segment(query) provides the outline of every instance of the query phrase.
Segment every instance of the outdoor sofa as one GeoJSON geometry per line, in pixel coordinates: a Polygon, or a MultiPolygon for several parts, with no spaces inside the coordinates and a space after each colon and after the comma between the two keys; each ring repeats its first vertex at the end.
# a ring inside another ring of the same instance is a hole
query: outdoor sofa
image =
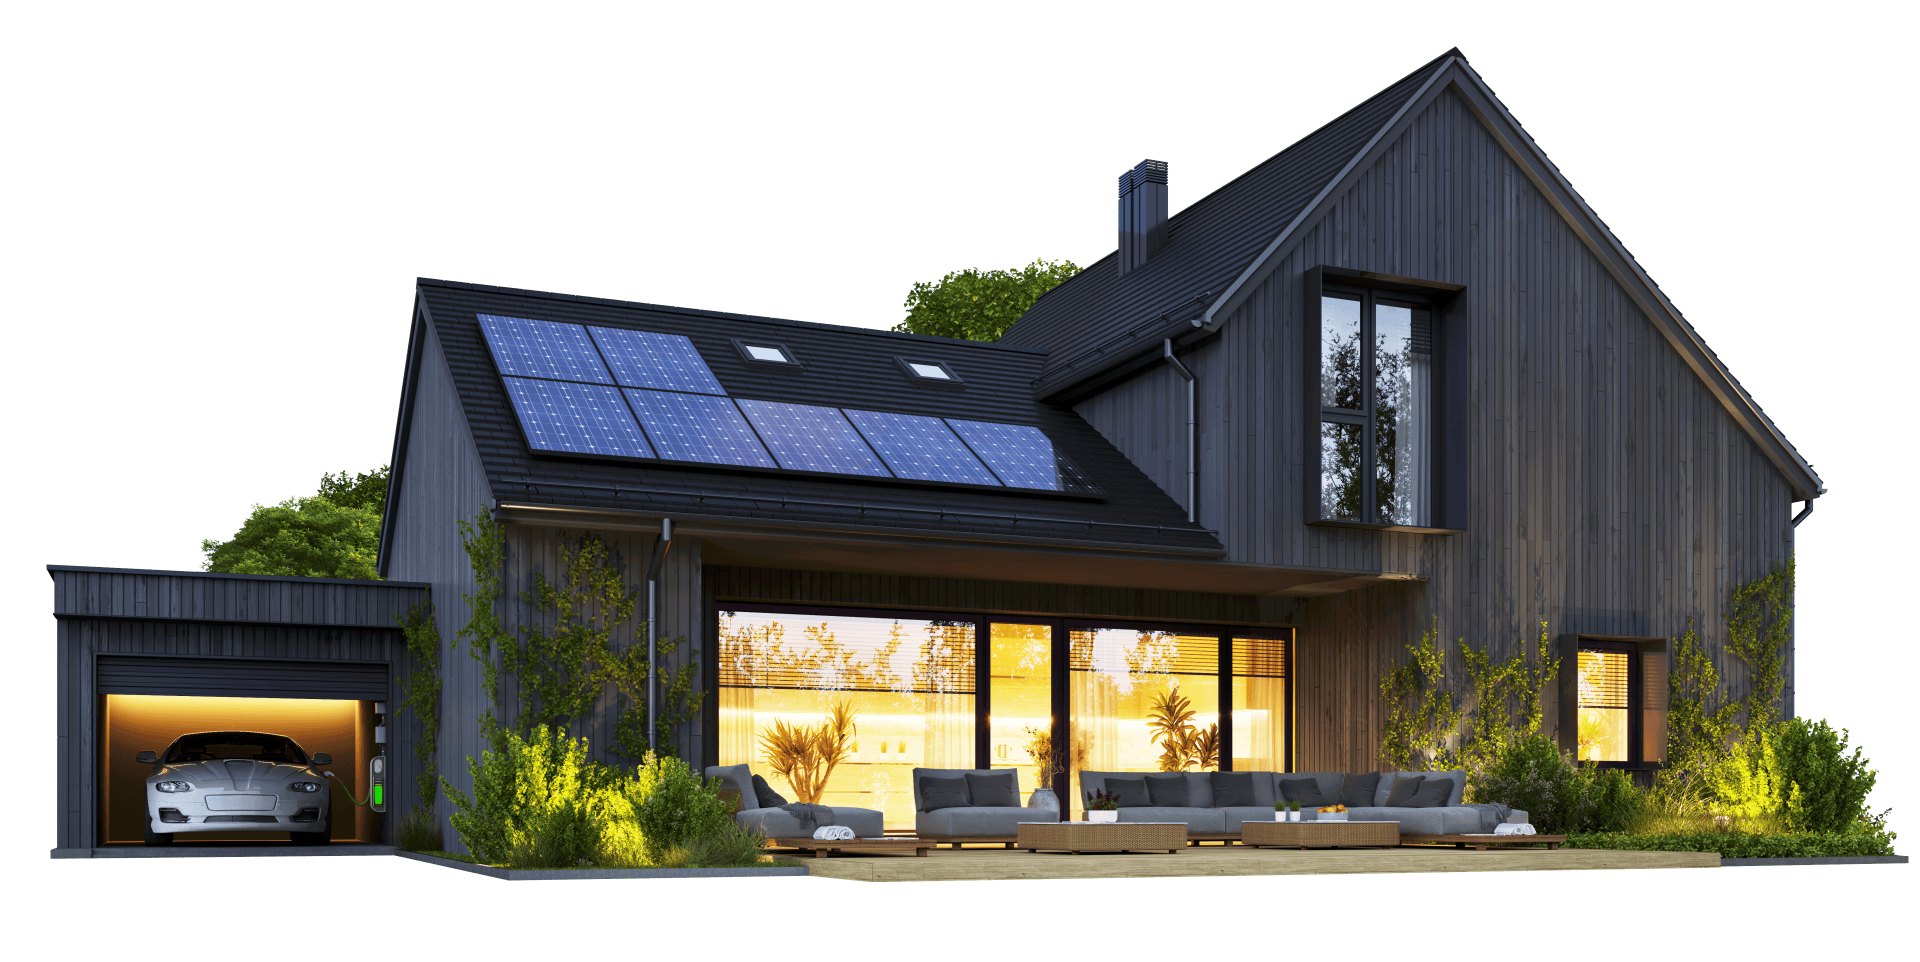
{"type": "Polygon", "coordinates": [[[921,838],[948,841],[958,838],[992,838],[1010,844],[1020,822],[1057,822],[1059,808],[1022,805],[1017,769],[942,769],[914,768],[911,774],[916,820],[916,835],[921,838]]]}
{"type": "MultiPolygon", "coordinates": [[[[1318,820],[1317,803],[1346,804],[1349,821],[1398,821],[1402,835],[1443,835],[1467,833],[1491,833],[1500,819],[1495,806],[1469,806],[1462,803],[1466,773],[1458,771],[1381,773],[1371,791],[1364,791],[1365,781],[1375,773],[1285,773],[1265,772],[1201,773],[1080,772],[1081,802],[1091,793],[1110,789],[1109,780],[1146,780],[1148,791],[1147,799],[1127,798],[1117,812],[1121,822],[1184,822],[1191,835],[1231,835],[1240,832],[1243,821],[1276,821],[1275,801],[1288,799],[1286,784],[1312,779],[1318,798],[1299,792],[1309,804],[1303,804],[1302,820],[1318,820]],[[1409,799],[1417,804],[1391,806],[1394,784],[1400,777],[1447,781],[1444,798],[1432,792],[1422,798],[1409,799]],[[1249,790],[1251,804],[1231,804],[1248,798],[1231,799],[1216,791],[1216,783],[1229,791],[1249,790]],[[1184,804],[1155,804],[1157,793],[1160,801],[1181,802],[1179,789],[1184,786],[1184,804]],[[1185,786],[1167,780],[1172,775],[1181,776],[1185,786]],[[1346,792],[1351,780],[1355,793],[1346,792]]],[[[1527,823],[1529,815],[1515,809],[1504,817],[1505,822],[1527,823]]]]}
{"type": "MultiPolygon", "coordinates": [[[[721,779],[726,787],[739,791],[742,809],[734,816],[740,827],[760,832],[766,838],[804,838],[813,835],[812,829],[805,829],[794,815],[777,805],[767,805],[772,799],[762,800],[755,787],[749,765],[713,766],[704,770],[705,777],[721,779]]],[[[829,806],[834,816],[833,824],[847,826],[858,838],[877,838],[884,835],[884,814],[879,810],[855,807],[829,806]]]]}

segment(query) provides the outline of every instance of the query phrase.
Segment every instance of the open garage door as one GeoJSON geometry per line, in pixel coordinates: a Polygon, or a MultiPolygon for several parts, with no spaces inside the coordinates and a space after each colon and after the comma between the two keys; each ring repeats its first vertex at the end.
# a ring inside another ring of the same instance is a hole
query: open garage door
{"type": "Polygon", "coordinates": [[[272,660],[130,656],[100,656],[96,666],[97,693],[104,695],[163,695],[209,697],[292,698],[385,701],[389,698],[387,665],[272,660]]]}

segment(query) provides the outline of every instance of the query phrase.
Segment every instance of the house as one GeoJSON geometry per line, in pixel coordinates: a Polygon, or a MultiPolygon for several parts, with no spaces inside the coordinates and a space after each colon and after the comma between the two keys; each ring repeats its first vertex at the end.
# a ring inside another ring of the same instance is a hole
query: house
{"type": "MultiPolygon", "coordinates": [[[[1182,765],[1358,772],[1379,767],[1383,677],[1427,631],[1513,655],[1546,627],[1564,661],[1591,667],[1597,684],[1576,687],[1569,669],[1548,693],[1547,731],[1592,759],[1645,772],[1661,762],[1666,642],[1693,625],[1723,661],[1721,619],[1732,589],[1785,563],[1821,480],[1456,51],[1449,51],[1216,191],[1169,216],[1167,164],[1147,160],[1120,176],[1117,251],[1046,294],[995,344],[425,279],[418,283],[379,567],[388,580],[430,586],[444,653],[440,728],[427,753],[456,788],[483,747],[478,718],[535,718],[554,678],[500,670],[501,643],[477,659],[468,598],[489,599],[507,646],[566,626],[541,588],[565,584],[569,565],[602,546],[635,610],[607,626],[612,651],[656,650],[659,691],[605,684],[565,724],[611,757],[631,758],[647,740],[698,765],[764,763],[769,733],[851,712],[853,748],[827,784],[831,800],[885,810],[889,825],[911,826],[911,767],[1016,767],[1031,788],[1037,752],[1073,770],[1155,770],[1169,725],[1194,735],[1182,765]],[[469,549],[497,536],[500,553],[477,566],[469,549]]],[[[420,719],[394,713],[393,807],[413,807],[420,719]]],[[[391,645],[392,683],[420,669],[391,645]]]]}

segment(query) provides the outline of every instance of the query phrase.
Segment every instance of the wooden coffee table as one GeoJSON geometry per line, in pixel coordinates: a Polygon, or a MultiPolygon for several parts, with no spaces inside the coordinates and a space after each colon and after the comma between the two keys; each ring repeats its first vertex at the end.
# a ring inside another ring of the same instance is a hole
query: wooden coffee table
{"type": "Polygon", "coordinates": [[[805,854],[829,857],[838,853],[861,854],[902,854],[908,852],[923,858],[935,845],[934,841],[910,837],[859,838],[843,840],[825,840],[809,838],[777,838],[767,840],[768,847],[798,850],[805,854]]]}
{"type": "Polygon", "coordinates": [[[1401,845],[1451,845],[1457,848],[1470,848],[1484,851],[1491,847],[1502,848],[1510,846],[1543,843],[1552,851],[1567,840],[1565,835],[1534,834],[1530,835],[1453,834],[1441,835],[1405,835],[1401,837],[1401,845]]]}
{"type": "Polygon", "coordinates": [[[1055,851],[1072,853],[1165,851],[1171,854],[1183,850],[1188,844],[1186,823],[1096,822],[1037,822],[1017,824],[1017,847],[1036,852],[1055,851]]]}
{"type": "Polygon", "coordinates": [[[1401,843],[1398,821],[1326,821],[1280,822],[1248,821],[1242,824],[1241,842],[1252,847],[1322,848],[1351,847],[1394,847],[1401,843]]]}

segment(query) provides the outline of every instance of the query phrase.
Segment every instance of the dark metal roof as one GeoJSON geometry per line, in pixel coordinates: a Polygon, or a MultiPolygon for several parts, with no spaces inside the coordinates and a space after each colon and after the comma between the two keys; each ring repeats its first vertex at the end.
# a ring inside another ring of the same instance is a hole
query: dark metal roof
{"type": "Polygon", "coordinates": [[[418,291],[422,313],[436,332],[496,503],[609,510],[979,538],[1054,541],[1212,555],[1222,549],[1212,534],[1185,520],[1185,511],[1072,410],[1033,400],[1031,386],[1045,355],[1028,348],[673,307],[420,279],[418,291]],[[1039,427],[1105,491],[1097,500],[1042,493],[652,462],[536,457],[528,448],[475,317],[482,313],[680,334],[691,339],[732,397],[1027,424],[1039,427]],[[733,346],[733,338],[767,338],[786,345],[801,365],[793,370],[746,361],[733,346]],[[942,361],[963,380],[960,385],[917,383],[900,368],[896,356],[942,361]]]}
{"type": "Polygon", "coordinates": [[[1117,270],[1117,254],[1103,258],[1043,296],[1007,332],[999,343],[1045,349],[1050,355],[1041,378],[1042,394],[1071,384],[1134,353],[1159,344],[1169,327],[1201,313],[1341,172],[1454,51],[1450,51],[1168,219],[1167,243],[1151,260],[1121,276],[1117,270]]]}

